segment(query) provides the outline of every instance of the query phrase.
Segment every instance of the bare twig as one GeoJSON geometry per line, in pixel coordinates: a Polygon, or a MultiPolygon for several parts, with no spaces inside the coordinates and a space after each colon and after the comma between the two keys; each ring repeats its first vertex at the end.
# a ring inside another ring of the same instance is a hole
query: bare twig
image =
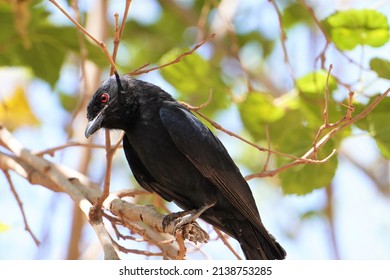
{"type": "Polygon", "coordinates": [[[292,155],[287,154],[269,149],[256,144],[238,135],[231,131],[226,129],[206,116],[198,110],[196,109],[205,107],[201,105],[197,107],[191,106],[184,102],[180,102],[189,109],[194,111],[200,116],[208,122],[217,129],[229,135],[238,139],[262,152],[268,152],[285,157],[293,159],[302,161],[302,163],[321,163],[324,161],[322,160],[315,160],[307,158],[302,158],[292,155]]]}
{"type": "Polygon", "coordinates": [[[269,0],[273,6],[277,14],[279,22],[280,36],[280,40],[284,56],[284,61],[286,64],[289,71],[290,76],[295,83],[295,78],[293,69],[290,62],[288,53],[286,45],[287,37],[285,30],[283,26],[283,16],[275,0],[269,0]]]}
{"type": "Polygon", "coordinates": [[[269,126],[267,123],[265,126],[265,130],[266,140],[268,145],[268,149],[269,151],[267,153],[266,161],[263,167],[263,171],[267,170],[271,155],[271,152],[269,152],[271,149],[271,145],[269,133],[269,126]]]}
{"type": "Polygon", "coordinates": [[[326,80],[325,89],[325,105],[323,113],[324,121],[326,127],[329,123],[328,109],[329,105],[329,82],[330,74],[333,68],[333,66],[334,65],[330,64],[326,80]]]}
{"type": "Polygon", "coordinates": [[[213,227],[219,238],[220,239],[221,239],[224,244],[234,255],[238,260],[240,260],[242,259],[240,255],[234,249],[228,241],[226,237],[223,232],[221,232],[218,228],[214,227],[213,227]]]}
{"type": "MultiPolygon", "coordinates": [[[[321,57],[322,63],[322,68],[324,68],[325,53],[332,42],[331,38],[329,36],[323,27],[316,15],[312,7],[311,7],[303,0],[299,0],[300,3],[308,12],[323,35],[326,41],[326,45],[322,51],[318,56],[316,60],[320,59],[321,57]]],[[[354,60],[350,57],[344,52],[340,50],[337,46],[333,44],[337,51],[351,63],[357,66],[361,69],[367,70],[371,70],[369,69],[364,69],[364,67],[359,63],[354,60]]]]}
{"type": "Polygon", "coordinates": [[[326,206],[324,210],[327,219],[329,223],[330,242],[334,256],[333,259],[339,260],[340,258],[339,246],[338,246],[336,233],[334,217],[333,198],[333,187],[331,183],[330,185],[326,186],[325,191],[326,189],[326,198],[327,196],[326,206]]]}
{"type": "Polygon", "coordinates": [[[132,71],[126,74],[131,76],[138,75],[148,73],[155,70],[159,69],[175,64],[179,62],[185,57],[189,55],[191,55],[198,49],[206,43],[211,40],[215,37],[215,34],[211,34],[208,38],[201,42],[196,45],[190,50],[181,54],[173,60],[169,62],[159,66],[148,68],[150,69],[143,69],[149,65],[150,64],[146,64],[137,69],[132,71]]]}
{"type": "Polygon", "coordinates": [[[11,191],[13,194],[17,202],[22,215],[25,226],[25,230],[29,233],[32,238],[37,246],[41,245],[40,244],[40,242],[38,239],[32,231],[28,223],[25,212],[24,211],[23,204],[15,188],[11,178],[8,171],[4,170],[3,171],[3,172],[10,187],[11,191]]]}
{"type": "Polygon", "coordinates": [[[184,242],[183,233],[180,231],[178,231],[175,236],[177,244],[179,245],[179,249],[176,260],[183,260],[185,258],[187,250],[185,245],[184,242]]]}
{"type": "MultiPolygon", "coordinates": [[[[364,110],[359,114],[353,118],[349,120],[345,120],[340,126],[335,127],[320,139],[316,143],[313,147],[302,156],[301,159],[305,159],[309,158],[314,155],[315,151],[317,150],[326,143],[337,133],[347,127],[351,125],[359,120],[365,118],[390,92],[390,87],[382,94],[376,97],[373,102],[368,105],[365,110],[364,110]]],[[[289,168],[305,163],[304,161],[298,159],[281,167],[271,171],[263,172],[258,173],[246,176],[245,179],[248,180],[259,177],[263,177],[274,176],[279,173],[289,168]]],[[[335,154],[336,150],[335,149],[327,158],[323,159],[322,162],[326,161],[335,154]]],[[[320,163],[321,161],[317,161],[320,163]]]]}
{"type": "MultiPolygon", "coordinates": [[[[130,0],[126,0],[126,2],[124,12],[122,19],[122,22],[120,28],[119,27],[118,20],[119,16],[118,13],[116,13],[114,14],[115,20],[115,26],[114,41],[114,45],[112,57],[112,58],[115,63],[119,44],[121,39],[125,28],[127,16],[128,16],[129,9],[132,1],[130,0]]],[[[113,68],[111,68],[111,75],[114,73],[115,69],[113,68]]]]}
{"type": "Polygon", "coordinates": [[[120,245],[120,244],[113,240],[113,241],[118,249],[120,251],[127,254],[132,253],[130,254],[135,254],[149,256],[164,256],[164,254],[160,252],[161,253],[155,253],[143,250],[133,249],[129,249],[125,247],[120,245]]]}
{"type": "Polygon", "coordinates": [[[105,148],[105,146],[91,143],[70,142],[69,142],[65,143],[65,144],[50,148],[40,151],[34,152],[33,150],[32,153],[33,154],[37,156],[42,156],[46,154],[53,156],[56,151],[58,151],[71,147],[77,147],[96,148],[105,148]]]}
{"type": "Polygon", "coordinates": [[[109,61],[112,68],[116,71],[116,68],[115,63],[111,56],[110,55],[104,42],[99,41],[74,19],[54,0],[48,0],[59,9],[74,25],[88,37],[100,47],[109,61]]]}
{"type": "MultiPolygon", "coordinates": [[[[329,85],[329,79],[332,68],[333,70],[333,66],[334,65],[330,64],[327,76],[325,87],[325,104],[323,113],[324,123],[319,129],[316,135],[313,145],[314,148],[315,146],[315,144],[318,139],[323,131],[324,130],[328,128],[337,125],[335,124],[329,124],[328,107],[329,109],[329,88],[328,83],[329,85]]],[[[315,149],[314,154],[315,159],[317,157],[316,154],[317,151],[315,149]]]]}

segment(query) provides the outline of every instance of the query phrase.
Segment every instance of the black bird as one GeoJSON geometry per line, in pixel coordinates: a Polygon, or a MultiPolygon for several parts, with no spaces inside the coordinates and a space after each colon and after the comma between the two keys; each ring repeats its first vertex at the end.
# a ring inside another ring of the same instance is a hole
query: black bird
{"type": "Polygon", "coordinates": [[[90,101],[87,110],[88,125],[85,132],[87,138],[100,128],[119,129],[124,130],[123,147],[127,160],[136,180],[144,189],[156,193],[168,201],[172,201],[185,210],[200,210],[201,218],[238,240],[247,259],[284,259],[287,253],[263,225],[250,188],[225,148],[218,138],[188,110],[162,89],[150,83],[115,74],[102,83],[90,101]]]}

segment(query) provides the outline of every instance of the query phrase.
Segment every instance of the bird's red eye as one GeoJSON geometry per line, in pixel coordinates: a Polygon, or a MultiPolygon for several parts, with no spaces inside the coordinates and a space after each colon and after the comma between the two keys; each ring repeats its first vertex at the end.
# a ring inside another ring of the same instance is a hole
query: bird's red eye
{"type": "Polygon", "coordinates": [[[100,98],[100,102],[103,103],[104,103],[108,102],[109,98],[109,95],[106,93],[102,93],[104,94],[101,94],[100,98]]]}

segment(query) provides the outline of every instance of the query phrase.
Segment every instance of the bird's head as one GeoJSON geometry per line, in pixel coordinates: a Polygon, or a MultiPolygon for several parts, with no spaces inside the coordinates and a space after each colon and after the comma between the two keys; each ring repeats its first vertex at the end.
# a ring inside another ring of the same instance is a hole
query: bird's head
{"type": "Polygon", "coordinates": [[[89,121],[85,131],[85,135],[87,138],[101,128],[121,129],[121,120],[127,118],[123,115],[131,109],[131,102],[128,102],[130,97],[126,92],[130,90],[135,80],[127,76],[119,76],[116,72],[100,86],[93,96],[87,108],[87,118],[89,121]]]}

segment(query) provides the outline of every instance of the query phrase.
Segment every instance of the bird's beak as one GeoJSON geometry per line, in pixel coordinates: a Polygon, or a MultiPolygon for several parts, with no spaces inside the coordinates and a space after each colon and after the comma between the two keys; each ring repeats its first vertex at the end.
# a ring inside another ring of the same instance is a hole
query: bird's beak
{"type": "Polygon", "coordinates": [[[101,128],[101,124],[103,120],[104,116],[104,112],[107,107],[106,105],[95,117],[95,118],[88,122],[88,124],[85,131],[85,137],[87,138],[93,134],[98,130],[101,128]]]}

